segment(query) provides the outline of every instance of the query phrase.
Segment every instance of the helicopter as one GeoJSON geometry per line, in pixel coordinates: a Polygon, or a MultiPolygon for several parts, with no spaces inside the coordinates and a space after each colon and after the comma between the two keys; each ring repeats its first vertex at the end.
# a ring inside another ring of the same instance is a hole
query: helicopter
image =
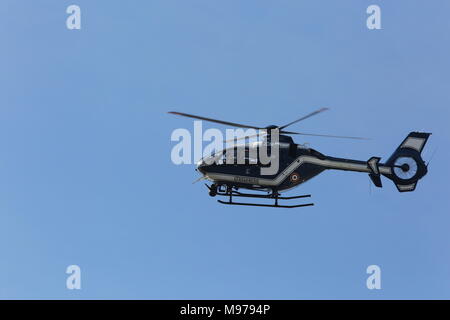
{"type": "MultiPolygon", "coordinates": [[[[281,126],[272,125],[264,127],[259,127],[172,111],[167,113],[176,115],[220,124],[235,127],[256,129],[260,132],[254,135],[263,140],[252,143],[246,143],[226,148],[203,158],[198,161],[196,170],[202,174],[201,179],[210,181],[211,185],[205,184],[211,197],[220,196],[227,197],[228,201],[218,200],[218,202],[227,205],[232,205],[287,208],[295,208],[315,205],[313,203],[289,204],[280,204],[278,200],[289,200],[312,197],[310,194],[294,196],[284,196],[280,193],[295,188],[326,170],[331,169],[366,173],[376,187],[382,188],[381,175],[393,181],[399,192],[410,192],[415,190],[418,181],[427,174],[427,165],[421,157],[421,153],[431,133],[421,132],[410,132],[390,157],[384,163],[380,162],[381,158],[375,156],[365,161],[334,157],[325,155],[306,145],[298,144],[293,141],[291,135],[297,135],[352,139],[367,139],[358,137],[315,134],[289,131],[284,130],[289,126],[330,109],[320,108],[300,118],[281,126]],[[269,174],[262,174],[262,170],[268,165],[262,161],[261,149],[267,149],[267,154],[278,161],[278,170],[269,174]],[[274,204],[238,202],[234,201],[235,197],[266,199],[274,199],[274,204]],[[239,162],[236,154],[241,154],[244,161],[239,162]],[[239,189],[251,190],[253,192],[243,192],[239,189]]],[[[253,136],[245,136],[233,141],[251,138],[253,136]]]]}

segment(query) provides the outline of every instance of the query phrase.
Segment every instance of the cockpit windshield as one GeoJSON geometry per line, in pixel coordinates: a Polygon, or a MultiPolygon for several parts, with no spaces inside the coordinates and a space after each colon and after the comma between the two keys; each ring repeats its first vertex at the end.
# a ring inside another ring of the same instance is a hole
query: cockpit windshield
{"type": "Polygon", "coordinates": [[[200,162],[205,163],[209,165],[214,164],[222,164],[223,160],[224,154],[226,150],[221,150],[217,152],[215,152],[213,151],[210,156],[206,156],[201,159],[200,162]]]}

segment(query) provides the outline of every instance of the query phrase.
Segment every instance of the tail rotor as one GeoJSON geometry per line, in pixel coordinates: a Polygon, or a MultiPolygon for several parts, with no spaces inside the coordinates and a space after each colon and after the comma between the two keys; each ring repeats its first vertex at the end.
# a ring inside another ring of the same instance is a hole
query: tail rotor
{"type": "Polygon", "coordinates": [[[418,181],[427,174],[427,166],[421,156],[421,153],[431,133],[417,132],[411,132],[400,145],[391,156],[386,163],[386,165],[391,167],[391,172],[388,174],[384,174],[385,176],[393,181],[400,192],[414,191],[418,181]]]}

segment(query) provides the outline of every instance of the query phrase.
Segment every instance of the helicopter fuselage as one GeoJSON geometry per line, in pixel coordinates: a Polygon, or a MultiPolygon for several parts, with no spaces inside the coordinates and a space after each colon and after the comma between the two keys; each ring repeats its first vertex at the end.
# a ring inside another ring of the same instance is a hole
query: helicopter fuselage
{"type": "MultiPolygon", "coordinates": [[[[293,188],[309,180],[327,169],[333,169],[371,173],[371,170],[366,161],[362,161],[325,156],[321,153],[311,148],[306,147],[302,145],[295,144],[290,137],[282,137],[285,138],[278,143],[278,170],[274,174],[268,175],[263,175],[260,168],[265,167],[258,158],[252,158],[247,155],[244,164],[223,162],[208,164],[208,161],[200,161],[197,168],[206,178],[218,186],[225,185],[230,187],[252,189],[263,189],[281,191],[293,188]]],[[[381,174],[391,175],[391,167],[380,164],[378,167],[381,174]]],[[[247,146],[245,150],[247,154],[251,154],[251,148],[257,148],[254,146],[247,146]]],[[[226,153],[232,149],[222,150],[221,156],[226,159],[226,153]]]]}

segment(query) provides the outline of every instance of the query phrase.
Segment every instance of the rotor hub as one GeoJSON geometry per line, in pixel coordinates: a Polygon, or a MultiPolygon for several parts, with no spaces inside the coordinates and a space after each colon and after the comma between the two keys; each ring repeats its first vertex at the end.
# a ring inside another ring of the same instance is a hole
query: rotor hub
{"type": "Polygon", "coordinates": [[[403,172],[408,172],[408,171],[410,167],[409,165],[405,163],[406,164],[401,165],[400,167],[403,172]]]}

